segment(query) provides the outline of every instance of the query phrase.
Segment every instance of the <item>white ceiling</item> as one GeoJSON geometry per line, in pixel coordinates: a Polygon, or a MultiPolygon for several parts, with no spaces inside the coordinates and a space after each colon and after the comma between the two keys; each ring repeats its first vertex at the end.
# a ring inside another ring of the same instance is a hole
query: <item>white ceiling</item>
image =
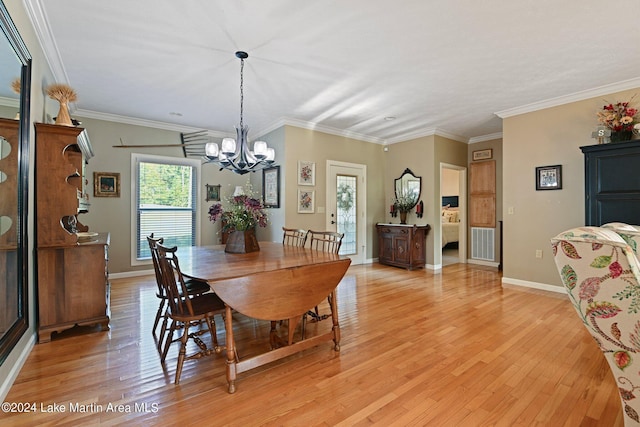
{"type": "Polygon", "coordinates": [[[233,54],[239,49],[250,53],[245,68],[244,120],[255,137],[287,122],[387,144],[437,132],[464,141],[500,135],[501,117],[521,109],[610,91],[640,86],[640,0],[618,0],[611,2],[588,0],[444,0],[266,0],[122,0],[100,1],[72,0],[24,0],[58,83],[69,83],[78,94],[76,115],[117,119],[121,116],[159,124],[232,133],[239,120],[239,61],[233,54]]]}

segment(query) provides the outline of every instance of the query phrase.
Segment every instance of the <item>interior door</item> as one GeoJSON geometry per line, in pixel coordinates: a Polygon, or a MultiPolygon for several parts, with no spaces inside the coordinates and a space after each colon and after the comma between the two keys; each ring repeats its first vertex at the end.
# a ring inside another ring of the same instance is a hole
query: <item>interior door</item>
{"type": "Polygon", "coordinates": [[[352,264],[361,264],[365,262],[366,244],[366,165],[348,163],[328,160],[327,165],[327,196],[326,226],[327,230],[336,231],[344,234],[340,251],[340,255],[345,255],[352,259],[352,264]]]}

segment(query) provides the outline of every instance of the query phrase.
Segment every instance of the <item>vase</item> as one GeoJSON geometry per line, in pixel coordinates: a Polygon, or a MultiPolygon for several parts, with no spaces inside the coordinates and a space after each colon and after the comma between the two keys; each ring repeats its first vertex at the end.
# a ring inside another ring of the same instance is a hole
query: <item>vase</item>
{"type": "Polygon", "coordinates": [[[406,224],[407,216],[407,212],[403,211],[401,211],[400,214],[400,223],[402,224],[406,224]]]}
{"type": "Polygon", "coordinates": [[[629,130],[630,131],[623,131],[611,132],[610,139],[611,143],[629,141],[631,140],[633,135],[633,131],[629,130]]]}
{"type": "Polygon", "coordinates": [[[56,118],[55,119],[55,124],[59,125],[72,126],[73,126],[73,124],[70,117],[68,109],[68,104],[65,102],[60,102],[60,106],[58,114],[56,118]]]}
{"type": "Polygon", "coordinates": [[[228,236],[225,248],[225,252],[230,253],[247,253],[259,251],[260,249],[255,233],[255,229],[251,229],[242,231],[237,230],[230,232],[228,236]]]}

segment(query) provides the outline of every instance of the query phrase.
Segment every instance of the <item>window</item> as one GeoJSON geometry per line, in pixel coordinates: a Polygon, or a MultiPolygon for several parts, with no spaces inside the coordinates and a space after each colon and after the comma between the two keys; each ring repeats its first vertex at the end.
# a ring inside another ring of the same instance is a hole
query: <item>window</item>
{"type": "Polygon", "coordinates": [[[192,246],[197,244],[199,218],[197,192],[201,163],[197,160],[137,154],[132,154],[132,181],[136,187],[132,189],[132,237],[132,265],[146,264],[151,259],[147,239],[152,232],[157,237],[163,237],[166,246],[192,246]]]}

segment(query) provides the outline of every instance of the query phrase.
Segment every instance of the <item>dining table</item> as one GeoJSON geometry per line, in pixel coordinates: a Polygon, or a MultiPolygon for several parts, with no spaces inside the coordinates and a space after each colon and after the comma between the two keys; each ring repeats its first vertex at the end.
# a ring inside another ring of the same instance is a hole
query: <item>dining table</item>
{"type": "Polygon", "coordinates": [[[260,251],[246,253],[226,253],[224,245],[180,247],[177,253],[182,274],[187,277],[206,281],[225,304],[225,318],[226,374],[229,394],[236,392],[236,375],[331,340],[335,351],[340,351],[340,330],[336,297],[336,288],[346,273],[351,261],[348,257],[332,253],[285,245],[277,242],[259,242],[260,251]],[[255,319],[270,321],[270,351],[240,359],[235,345],[232,315],[234,311],[255,319]],[[296,341],[295,330],[307,312],[326,299],[330,302],[332,327],[330,331],[307,337],[303,332],[296,341]],[[287,333],[283,338],[276,332],[276,323],[286,322],[287,333]]]}

